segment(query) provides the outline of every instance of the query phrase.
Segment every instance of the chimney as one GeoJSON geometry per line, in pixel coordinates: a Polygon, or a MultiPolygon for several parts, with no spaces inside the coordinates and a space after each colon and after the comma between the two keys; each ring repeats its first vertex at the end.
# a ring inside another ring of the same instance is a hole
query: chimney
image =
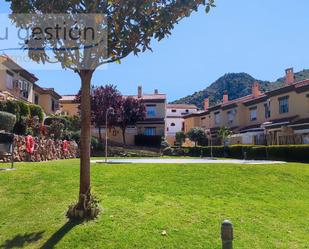
{"type": "Polygon", "coordinates": [[[223,99],[223,103],[227,103],[229,101],[228,92],[226,89],[224,92],[223,99]]]}
{"type": "Polygon", "coordinates": [[[286,74],[285,81],[286,85],[290,85],[293,84],[295,79],[294,74],[294,70],[293,68],[289,68],[287,69],[286,70],[286,74]]]}
{"type": "Polygon", "coordinates": [[[159,93],[157,88],[156,90],[155,88],[154,93],[154,94],[158,94],[159,93]]]}
{"type": "Polygon", "coordinates": [[[140,86],[142,85],[138,86],[138,98],[141,98],[142,96],[142,86],[140,86]]]}
{"type": "Polygon", "coordinates": [[[259,82],[255,81],[252,86],[252,95],[253,97],[257,97],[261,95],[260,87],[259,82]]]}
{"type": "Polygon", "coordinates": [[[204,101],[204,110],[208,110],[209,108],[209,98],[206,98],[204,101]]]}

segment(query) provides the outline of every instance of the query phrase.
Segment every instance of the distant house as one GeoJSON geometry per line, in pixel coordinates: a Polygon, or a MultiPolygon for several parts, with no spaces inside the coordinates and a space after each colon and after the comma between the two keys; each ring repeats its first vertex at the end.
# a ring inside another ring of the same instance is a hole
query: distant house
{"type": "Polygon", "coordinates": [[[174,144],[175,140],[176,133],[179,132],[183,131],[184,133],[184,119],[183,117],[190,114],[197,113],[198,111],[197,107],[195,105],[177,104],[168,104],[166,108],[166,138],[169,144],[174,144]]]}
{"type": "MultiPolygon", "coordinates": [[[[126,134],[126,143],[129,145],[134,145],[135,137],[136,135],[157,136],[165,137],[165,132],[166,102],[166,94],[161,94],[156,90],[151,94],[143,94],[141,85],[140,87],[139,85],[137,95],[129,96],[131,97],[143,100],[146,108],[146,118],[142,121],[138,122],[136,125],[128,127],[126,134]]],[[[61,113],[71,116],[78,115],[78,106],[79,104],[75,102],[75,95],[64,95],[60,100],[61,113]]],[[[120,128],[112,128],[108,130],[108,135],[109,139],[116,143],[122,144],[122,134],[120,128]]],[[[98,137],[99,135],[99,129],[93,126],[92,129],[92,135],[98,137]]],[[[101,130],[101,134],[105,137],[105,131],[104,126],[101,130]]]]}
{"type": "Polygon", "coordinates": [[[38,79],[35,75],[29,72],[23,68],[7,56],[0,56],[0,100],[18,100],[23,101],[30,104],[37,104],[41,106],[44,111],[46,115],[54,114],[58,111],[59,107],[59,99],[62,97],[52,88],[44,88],[40,87],[37,83],[38,79]]]}
{"type": "Polygon", "coordinates": [[[215,106],[209,107],[209,100],[205,99],[205,107],[203,112],[186,116],[185,118],[185,132],[191,128],[196,126],[201,127],[208,133],[211,138],[216,139],[218,136],[218,130],[224,126],[230,128],[234,134],[231,139],[231,143],[248,144],[289,144],[308,143],[309,125],[309,79],[297,82],[295,82],[293,68],[286,69],[286,81],[284,87],[264,93],[260,91],[259,83],[255,82],[252,87],[252,94],[233,100],[229,100],[228,92],[225,92],[221,103],[215,106]]]}
{"type": "Polygon", "coordinates": [[[79,111],[78,109],[79,103],[75,102],[76,95],[63,95],[59,101],[60,103],[60,111],[63,115],[72,116],[79,115],[79,111]]]}

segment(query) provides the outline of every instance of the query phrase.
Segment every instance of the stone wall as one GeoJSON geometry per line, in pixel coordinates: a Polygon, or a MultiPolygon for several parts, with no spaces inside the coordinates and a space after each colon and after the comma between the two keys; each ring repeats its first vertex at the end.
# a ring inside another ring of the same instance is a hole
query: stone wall
{"type": "Polygon", "coordinates": [[[79,150],[77,144],[73,141],[69,141],[68,151],[65,152],[63,149],[63,141],[61,140],[46,139],[34,137],[35,145],[33,154],[30,155],[26,150],[26,136],[20,136],[14,135],[14,161],[18,162],[25,161],[37,162],[51,160],[67,159],[71,158],[75,158],[79,156],[79,150]]]}

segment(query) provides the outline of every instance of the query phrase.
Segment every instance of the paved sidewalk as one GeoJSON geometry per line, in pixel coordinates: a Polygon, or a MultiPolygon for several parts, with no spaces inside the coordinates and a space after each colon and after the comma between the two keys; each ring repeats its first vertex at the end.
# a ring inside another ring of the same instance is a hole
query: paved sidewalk
{"type": "MultiPolygon", "coordinates": [[[[138,159],[132,158],[125,158],[123,159],[109,159],[108,162],[110,164],[131,164],[129,163],[138,164],[223,164],[221,163],[230,164],[248,164],[252,165],[273,164],[284,164],[285,162],[280,161],[276,161],[254,160],[241,160],[233,159],[221,160],[203,158],[190,159],[178,158],[180,159],[174,158],[142,158],[138,159]]],[[[91,163],[105,163],[105,161],[103,160],[92,160],[91,163]]]]}

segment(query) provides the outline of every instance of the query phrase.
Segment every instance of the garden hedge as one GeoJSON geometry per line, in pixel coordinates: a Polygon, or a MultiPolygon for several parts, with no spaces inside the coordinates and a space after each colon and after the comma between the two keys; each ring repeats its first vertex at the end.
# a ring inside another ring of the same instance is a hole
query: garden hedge
{"type": "Polygon", "coordinates": [[[0,130],[3,130],[8,132],[12,131],[16,122],[16,116],[13,114],[6,112],[4,112],[0,111],[0,130]]]}
{"type": "Polygon", "coordinates": [[[42,110],[41,106],[33,104],[31,104],[29,105],[30,115],[32,117],[38,117],[41,122],[43,121],[44,115],[43,108],[42,110]]]}
{"type": "MultiPolygon", "coordinates": [[[[212,148],[214,157],[224,157],[224,148],[228,158],[243,159],[269,160],[279,160],[288,161],[305,162],[309,162],[309,145],[290,145],[268,146],[242,145],[236,145],[232,146],[229,146],[225,148],[222,146],[213,146],[212,148]]],[[[211,151],[210,147],[187,147],[182,149],[185,156],[200,157],[211,157],[211,151]]],[[[176,150],[175,146],[174,148],[175,152],[176,150]]]]}
{"type": "Polygon", "coordinates": [[[153,147],[157,147],[158,149],[161,145],[162,137],[160,136],[152,136],[140,135],[136,135],[135,138],[135,145],[140,146],[153,147]]]}

